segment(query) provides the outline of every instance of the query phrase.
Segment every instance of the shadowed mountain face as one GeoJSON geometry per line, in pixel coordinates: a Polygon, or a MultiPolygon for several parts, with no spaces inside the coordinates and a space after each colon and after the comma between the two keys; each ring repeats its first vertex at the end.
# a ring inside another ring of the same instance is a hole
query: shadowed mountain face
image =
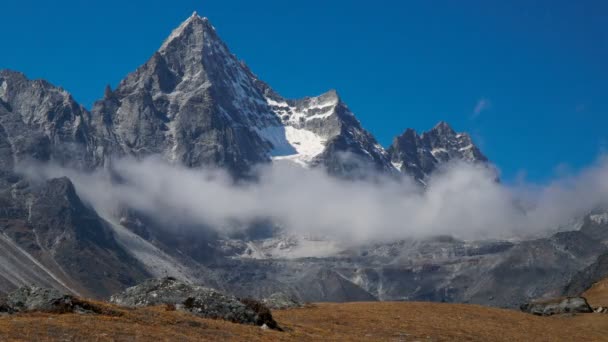
{"type": "Polygon", "coordinates": [[[104,221],[99,218],[93,209],[89,208],[79,199],[71,182],[66,178],[49,180],[41,184],[33,184],[23,179],[14,169],[21,163],[30,161],[47,162],[89,170],[96,166],[100,157],[96,148],[96,139],[92,133],[90,115],[83,107],[77,104],[67,92],[44,81],[30,81],[22,74],[10,71],[0,71],[0,204],[0,224],[2,251],[0,255],[1,265],[0,290],[6,291],[25,284],[32,283],[64,289],[87,295],[104,296],[147,276],[142,266],[119,246],[104,221]]]}
{"type": "Polygon", "coordinates": [[[66,177],[48,180],[42,184],[29,184],[21,180],[0,193],[0,199],[4,209],[0,215],[0,229],[3,248],[0,256],[2,272],[0,278],[1,289],[5,291],[25,284],[32,283],[53,287],[89,296],[104,297],[120,289],[128,283],[133,284],[149,276],[144,267],[119,246],[108,225],[90,208],[79,199],[71,182],[66,177]]]}
{"type": "Polygon", "coordinates": [[[337,178],[354,179],[380,174],[395,177],[412,177],[424,185],[428,177],[448,162],[485,163],[489,162],[466,133],[457,133],[444,121],[421,135],[408,128],[386,151],[361,124],[333,89],[319,96],[293,100],[284,98],[262,81],[231,53],[208,20],[194,14],[176,29],[146,63],[127,76],[114,90],[108,88],[90,112],[77,104],[67,92],[44,81],[28,80],[23,74],[0,70],[0,247],[0,292],[31,283],[98,297],[104,297],[148,277],[170,276],[215,287],[242,296],[265,297],[280,291],[308,301],[425,300],[469,302],[513,307],[528,299],[558,293],[575,273],[592,264],[605,250],[605,229],[600,218],[592,216],[582,230],[529,241],[462,241],[447,237],[402,241],[337,250],[323,257],[307,258],[295,252],[301,246],[331,250],[331,241],[286,235],[265,217],[240,234],[224,234],[203,226],[183,226],[168,219],[161,222],[128,207],[110,213],[99,211],[83,202],[67,177],[33,183],[15,171],[15,167],[30,160],[49,162],[88,171],[112,167],[111,158],[158,156],[172,163],[188,167],[217,167],[227,170],[237,179],[251,181],[250,172],[254,165],[287,161],[306,168],[322,168],[337,178]]]}
{"type": "MultiPolygon", "coordinates": [[[[578,272],[571,279],[569,283],[565,286],[564,293],[567,295],[579,295],[590,288],[592,285],[601,280],[608,277],[608,252],[603,252],[594,262],[578,272]]],[[[605,245],[608,243],[608,212],[598,210],[593,212],[584,218],[580,231],[587,236],[600,242],[605,245]]]]}

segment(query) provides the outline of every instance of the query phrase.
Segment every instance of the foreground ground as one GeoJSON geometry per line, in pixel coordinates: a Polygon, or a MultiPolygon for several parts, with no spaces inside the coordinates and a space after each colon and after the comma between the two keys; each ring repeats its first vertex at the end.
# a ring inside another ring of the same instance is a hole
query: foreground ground
{"type": "Polygon", "coordinates": [[[373,303],[320,304],[305,308],[276,311],[275,318],[286,331],[282,332],[263,330],[258,327],[241,325],[215,320],[200,319],[189,314],[168,310],[165,306],[133,310],[119,308],[103,304],[107,311],[105,315],[53,314],[24,314],[0,318],[0,340],[5,341],[147,341],[151,340],[164,341],[234,340],[243,341],[296,340],[314,340],[435,341],[594,341],[608,341],[608,314],[588,314],[569,317],[538,317],[518,312],[470,305],[408,302],[377,302],[373,303]]]}
{"type": "Polygon", "coordinates": [[[598,307],[600,306],[604,307],[608,307],[608,278],[593,285],[590,289],[586,291],[583,295],[593,307],[598,307]]]}

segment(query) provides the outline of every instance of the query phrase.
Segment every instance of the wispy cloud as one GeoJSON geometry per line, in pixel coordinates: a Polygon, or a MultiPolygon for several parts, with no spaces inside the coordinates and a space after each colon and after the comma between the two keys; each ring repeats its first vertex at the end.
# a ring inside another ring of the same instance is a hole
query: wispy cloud
{"type": "Polygon", "coordinates": [[[486,98],[482,98],[477,101],[477,102],[475,106],[471,115],[471,119],[474,119],[478,117],[485,111],[489,110],[491,108],[492,104],[490,100],[486,98]]]}
{"type": "Polygon", "coordinates": [[[234,230],[261,219],[268,219],[287,230],[295,233],[328,236],[346,244],[370,241],[390,241],[395,239],[448,234],[465,239],[496,238],[540,234],[582,215],[596,208],[605,208],[608,204],[608,159],[602,158],[597,164],[578,174],[568,174],[545,186],[524,183],[508,187],[495,181],[496,174],[486,167],[457,163],[449,165],[428,180],[428,186],[424,192],[409,179],[399,180],[388,178],[371,181],[345,181],[331,177],[320,170],[309,170],[280,163],[260,168],[258,182],[236,185],[226,174],[219,171],[190,169],[165,163],[157,159],[133,160],[120,160],[113,164],[113,174],[121,175],[119,182],[104,171],[86,173],[54,166],[31,165],[20,168],[33,179],[67,176],[73,181],[80,196],[93,205],[97,211],[110,214],[119,212],[121,207],[133,208],[166,223],[167,230],[179,221],[191,227],[212,227],[219,230],[234,230]]]}

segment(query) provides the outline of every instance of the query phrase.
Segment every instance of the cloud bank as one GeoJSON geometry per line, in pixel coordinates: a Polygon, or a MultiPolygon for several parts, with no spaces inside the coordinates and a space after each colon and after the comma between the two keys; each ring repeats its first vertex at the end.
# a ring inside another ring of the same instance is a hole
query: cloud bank
{"type": "Polygon", "coordinates": [[[269,219],[289,232],[324,236],[349,244],[410,238],[419,238],[445,234],[465,239],[508,238],[539,235],[554,230],[558,227],[599,207],[608,207],[608,159],[602,158],[593,166],[577,175],[556,180],[548,185],[521,184],[516,186],[506,186],[496,182],[494,172],[489,168],[461,163],[450,164],[429,179],[427,189],[422,189],[408,179],[380,178],[373,181],[349,181],[337,179],[318,169],[305,169],[286,163],[277,163],[258,169],[259,181],[237,185],[221,170],[191,169],[169,164],[155,158],[141,160],[123,159],[114,163],[113,172],[121,177],[112,177],[105,171],[87,173],[51,165],[24,166],[20,169],[33,180],[67,176],[73,181],[80,196],[98,211],[110,214],[125,206],[145,213],[162,221],[204,226],[219,230],[228,230],[261,219],[269,219]]]}

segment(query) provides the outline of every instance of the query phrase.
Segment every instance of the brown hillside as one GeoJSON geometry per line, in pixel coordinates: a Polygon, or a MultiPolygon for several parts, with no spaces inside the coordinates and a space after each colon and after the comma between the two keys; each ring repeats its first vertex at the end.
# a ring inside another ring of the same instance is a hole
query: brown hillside
{"type": "Polygon", "coordinates": [[[307,308],[275,311],[275,317],[286,332],[263,330],[258,327],[235,324],[222,321],[201,319],[185,313],[169,311],[164,307],[159,307],[133,310],[103,305],[108,308],[108,315],[50,314],[26,314],[0,317],[0,335],[3,341],[159,341],[233,340],[244,341],[332,340],[417,341],[559,341],[608,341],[608,315],[598,314],[589,314],[570,317],[539,317],[513,311],[470,305],[410,302],[376,302],[372,303],[318,304],[307,308]]]}
{"type": "Polygon", "coordinates": [[[588,301],[592,307],[597,307],[599,306],[608,307],[608,278],[607,278],[593,285],[590,289],[586,291],[583,295],[588,301]]]}

